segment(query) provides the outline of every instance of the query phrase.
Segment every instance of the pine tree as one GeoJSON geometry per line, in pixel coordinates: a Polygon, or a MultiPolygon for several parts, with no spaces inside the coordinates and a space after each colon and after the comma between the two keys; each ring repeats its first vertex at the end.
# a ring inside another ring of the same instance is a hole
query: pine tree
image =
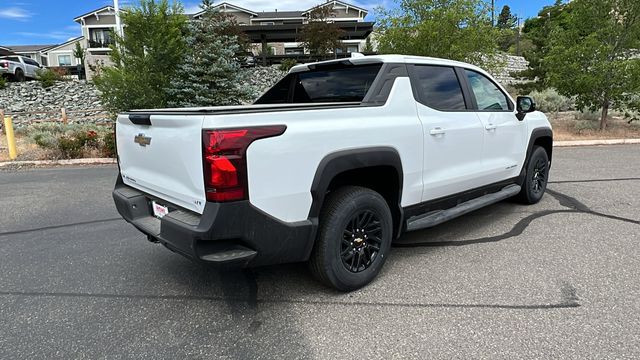
{"type": "Polygon", "coordinates": [[[187,52],[183,61],[179,64],[175,75],[167,92],[169,99],[169,105],[173,107],[188,107],[234,105],[239,104],[250,99],[253,94],[249,88],[244,85],[245,81],[236,55],[243,51],[242,39],[235,35],[237,25],[231,17],[214,9],[205,2],[202,7],[205,11],[201,18],[193,20],[189,25],[186,37],[187,52]]]}
{"type": "Polygon", "coordinates": [[[515,16],[512,15],[510,7],[508,5],[504,5],[498,17],[498,18],[496,26],[501,29],[511,29],[515,27],[516,25],[516,20],[515,16]]]}

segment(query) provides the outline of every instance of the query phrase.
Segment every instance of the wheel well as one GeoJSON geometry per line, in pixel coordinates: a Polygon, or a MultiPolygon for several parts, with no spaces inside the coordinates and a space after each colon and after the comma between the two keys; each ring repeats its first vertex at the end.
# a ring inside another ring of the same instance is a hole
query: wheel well
{"type": "Polygon", "coordinates": [[[338,174],[332,179],[327,189],[327,194],[341,187],[350,185],[365,187],[377,192],[385,199],[391,211],[394,224],[394,237],[397,235],[398,225],[401,220],[400,199],[400,192],[401,194],[399,175],[395,167],[391,166],[373,166],[349,170],[338,174]]]}
{"type": "Polygon", "coordinates": [[[549,159],[549,161],[551,161],[552,155],[552,138],[547,136],[537,138],[534,142],[534,146],[537,145],[542,147],[546,152],[549,159]]]}

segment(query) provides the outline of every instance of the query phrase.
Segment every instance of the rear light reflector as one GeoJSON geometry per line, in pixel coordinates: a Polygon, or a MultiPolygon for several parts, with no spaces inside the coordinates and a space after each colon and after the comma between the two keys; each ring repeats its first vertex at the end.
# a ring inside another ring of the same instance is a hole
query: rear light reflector
{"type": "Polygon", "coordinates": [[[0,62],[0,67],[4,68],[8,68],[9,66],[8,62],[0,62]]]}
{"type": "Polygon", "coordinates": [[[208,130],[203,130],[203,159],[204,177],[206,197],[208,201],[221,202],[244,200],[248,198],[248,191],[246,151],[250,144],[255,140],[282,135],[287,127],[283,125],[266,126],[243,128],[208,130]]]}

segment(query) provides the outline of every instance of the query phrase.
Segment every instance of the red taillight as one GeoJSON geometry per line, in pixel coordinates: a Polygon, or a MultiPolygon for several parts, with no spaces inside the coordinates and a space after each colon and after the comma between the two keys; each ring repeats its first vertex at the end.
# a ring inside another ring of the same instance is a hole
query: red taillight
{"type": "Polygon", "coordinates": [[[249,145],[256,140],[281,135],[287,128],[283,125],[269,126],[234,129],[204,130],[203,135],[203,160],[206,197],[208,201],[221,202],[242,200],[247,199],[248,190],[246,164],[246,151],[249,145]]]}
{"type": "Polygon", "coordinates": [[[0,67],[4,68],[8,68],[9,66],[8,62],[0,62],[0,67]]]}

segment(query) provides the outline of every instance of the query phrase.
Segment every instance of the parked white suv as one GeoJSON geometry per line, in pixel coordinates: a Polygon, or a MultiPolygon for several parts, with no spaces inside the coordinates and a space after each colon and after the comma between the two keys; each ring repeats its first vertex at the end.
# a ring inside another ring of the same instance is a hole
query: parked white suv
{"type": "Polygon", "coordinates": [[[322,282],[345,292],[368,284],[379,272],[389,254],[392,241],[405,231],[427,228],[495,202],[514,197],[528,204],[539,202],[545,190],[552,156],[552,129],[544,114],[536,111],[532,98],[520,97],[515,101],[488,73],[470,64],[440,59],[391,55],[361,57],[294,66],[288,75],[256,101],[255,105],[201,108],[132,111],[118,116],[116,134],[120,175],[112,196],[121,215],[155,242],[199,262],[222,265],[255,266],[278,263],[309,261],[312,273],[322,282]]]}
{"type": "Polygon", "coordinates": [[[36,61],[27,57],[21,56],[6,56],[4,57],[0,57],[0,76],[6,76],[14,79],[17,81],[23,81],[28,78],[35,79],[37,76],[37,72],[42,66],[36,61]]]}

